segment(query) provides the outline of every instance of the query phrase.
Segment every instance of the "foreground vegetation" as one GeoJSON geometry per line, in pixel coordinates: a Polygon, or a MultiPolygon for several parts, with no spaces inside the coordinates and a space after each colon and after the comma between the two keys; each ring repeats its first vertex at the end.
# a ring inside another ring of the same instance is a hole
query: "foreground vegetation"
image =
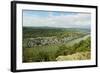
{"type": "Polygon", "coordinates": [[[50,28],[45,29],[43,28],[35,28],[27,29],[29,28],[24,28],[23,37],[23,62],[36,62],[49,61],[70,60],[81,60],[90,59],[91,44],[91,40],[90,36],[89,36],[84,39],[78,40],[78,42],[74,41],[80,38],[82,38],[88,34],[89,30],[74,29],[66,29],[58,28],[60,29],[50,28]],[[65,58],[66,56],[66,60],[65,58]],[[72,58],[69,58],[70,57],[72,58]]]}
{"type": "Polygon", "coordinates": [[[59,56],[55,59],[58,61],[73,60],[87,60],[91,58],[91,56],[90,52],[78,52],[76,53],[71,55],[63,56],[59,56]]]}

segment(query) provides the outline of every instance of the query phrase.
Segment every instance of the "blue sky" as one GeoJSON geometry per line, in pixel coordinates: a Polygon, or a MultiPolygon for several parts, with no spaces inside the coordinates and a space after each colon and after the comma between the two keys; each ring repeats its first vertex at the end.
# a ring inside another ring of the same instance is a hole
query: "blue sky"
{"type": "Polygon", "coordinates": [[[34,11],[30,10],[23,10],[23,26],[27,26],[38,27],[42,26],[55,27],[63,27],[68,28],[85,27],[83,28],[88,27],[90,27],[91,21],[91,14],[87,13],[83,13],[69,12],[54,11],[38,11],[32,10],[34,11]]]}
{"type": "Polygon", "coordinates": [[[44,17],[42,18],[47,17],[51,16],[49,15],[56,16],[66,15],[64,16],[68,15],[72,15],[77,14],[79,13],[67,12],[63,12],[51,11],[36,11],[28,10],[24,10],[23,12],[23,16],[28,16],[32,17],[30,16],[37,17],[44,17]]]}

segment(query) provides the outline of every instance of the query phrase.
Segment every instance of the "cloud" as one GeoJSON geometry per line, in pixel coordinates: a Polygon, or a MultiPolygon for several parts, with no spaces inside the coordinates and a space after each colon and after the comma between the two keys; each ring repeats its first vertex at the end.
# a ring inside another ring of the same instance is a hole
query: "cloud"
{"type": "Polygon", "coordinates": [[[52,13],[54,12],[49,12],[47,17],[42,17],[44,16],[41,17],[27,16],[24,15],[23,18],[23,26],[34,26],[32,27],[37,26],[37,27],[40,26],[57,27],[61,27],[70,28],[73,27],[71,28],[76,27],[85,27],[83,28],[88,27],[90,27],[91,21],[91,14],[87,13],[70,13],[66,14],[68,13],[64,14],[63,13],[61,14],[56,14],[58,13],[54,14],[52,13]]]}

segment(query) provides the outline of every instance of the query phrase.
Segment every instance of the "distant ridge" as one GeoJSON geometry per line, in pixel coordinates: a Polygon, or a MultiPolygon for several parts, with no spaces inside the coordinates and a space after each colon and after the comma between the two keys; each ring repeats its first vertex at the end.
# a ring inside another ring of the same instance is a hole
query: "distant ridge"
{"type": "Polygon", "coordinates": [[[92,30],[89,28],[64,28],[60,27],[62,28],[58,27],[50,27],[46,26],[38,27],[28,27],[24,26],[23,29],[34,30],[34,29],[38,29],[39,30],[40,29],[45,30],[49,31],[47,30],[52,30],[65,31],[70,31],[68,32],[72,31],[70,32],[75,31],[78,32],[76,31],[85,32],[90,32],[92,30]]]}
{"type": "Polygon", "coordinates": [[[62,29],[66,28],[64,29],[68,28],[79,29],[90,29],[90,27],[55,27],[43,26],[38,26],[40,27],[36,26],[32,27],[34,26],[23,26],[23,27],[36,28],[50,28],[48,29],[53,28],[62,28],[60,29],[64,28],[62,29]]]}

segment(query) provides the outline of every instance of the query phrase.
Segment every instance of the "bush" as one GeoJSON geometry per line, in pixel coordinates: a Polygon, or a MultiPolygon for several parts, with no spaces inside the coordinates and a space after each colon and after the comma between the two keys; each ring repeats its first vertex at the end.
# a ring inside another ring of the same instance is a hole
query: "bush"
{"type": "Polygon", "coordinates": [[[56,57],[60,55],[65,55],[72,54],[71,47],[67,47],[66,45],[63,45],[59,46],[59,48],[57,52],[56,53],[56,57]]]}

